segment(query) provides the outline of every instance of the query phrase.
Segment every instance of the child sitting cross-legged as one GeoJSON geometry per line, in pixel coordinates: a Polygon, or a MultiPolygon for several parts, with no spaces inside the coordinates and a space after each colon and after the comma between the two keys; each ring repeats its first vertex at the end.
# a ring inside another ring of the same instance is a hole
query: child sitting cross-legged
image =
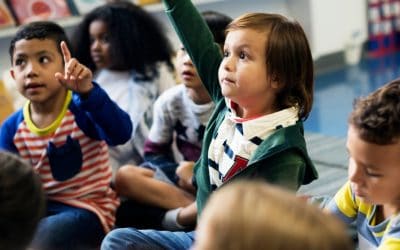
{"type": "MultiPolygon", "coordinates": [[[[141,228],[157,228],[161,227],[165,229],[184,229],[168,221],[169,214],[177,213],[175,209],[189,205],[195,200],[194,192],[195,190],[191,183],[194,163],[199,158],[201,150],[201,143],[204,135],[205,127],[210,116],[215,107],[192,62],[184,47],[182,45],[176,56],[176,70],[182,83],[168,90],[159,97],[154,105],[153,123],[144,149],[146,161],[139,168],[128,164],[119,169],[116,176],[115,186],[118,193],[130,199],[122,202],[117,213],[117,226],[133,226],[141,228]],[[173,146],[174,142],[183,160],[177,160],[173,153],[173,146]],[[165,216],[166,210],[170,210],[165,216]]],[[[226,15],[213,11],[204,11],[202,16],[212,32],[215,42],[222,47],[225,39],[224,30],[232,19],[226,15]]],[[[190,226],[195,226],[193,221],[190,226]]]]}
{"type": "MultiPolygon", "coordinates": [[[[247,13],[233,20],[227,27],[223,53],[215,43],[209,29],[199,13],[190,0],[164,0],[166,11],[184,46],[191,58],[207,91],[215,104],[215,108],[207,124],[203,140],[201,155],[194,167],[195,183],[197,187],[196,202],[181,209],[171,217],[180,225],[185,225],[200,215],[210,195],[220,187],[234,180],[243,179],[259,179],[295,190],[317,178],[317,173],[308,155],[304,137],[302,121],[306,119],[311,109],[313,97],[313,62],[309,45],[303,29],[297,22],[278,14],[266,13],[247,13]]],[[[107,235],[102,244],[102,249],[189,249],[194,241],[194,232],[174,232],[125,228],[114,230],[107,235]]]]}
{"type": "Polygon", "coordinates": [[[113,227],[115,210],[119,203],[116,193],[110,188],[111,176],[111,168],[109,162],[108,145],[116,145],[124,143],[131,137],[132,125],[128,114],[121,110],[96,83],[92,81],[92,71],[72,57],[68,47],[68,40],[62,27],[52,22],[34,22],[21,27],[11,41],[9,50],[12,64],[11,73],[16,82],[19,92],[28,100],[23,108],[10,116],[3,124],[0,130],[0,148],[17,154],[29,163],[39,175],[47,198],[45,217],[40,221],[32,246],[36,249],[97,249],[104,235],[113,227]]]}

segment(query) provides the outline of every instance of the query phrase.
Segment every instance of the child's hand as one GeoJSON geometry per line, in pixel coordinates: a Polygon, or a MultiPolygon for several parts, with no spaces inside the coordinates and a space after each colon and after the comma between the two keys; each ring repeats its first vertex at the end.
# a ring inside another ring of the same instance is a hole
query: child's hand
{"type": "Polygon", "coordinates": [[[64,69],[64,74],[58,72],[54,75],[59,81],[63,85],[67,88],[71,90],[80,94],[88,94],[93,87],[92,80],[92,73],[90,69],[83,65],[79,63],[77,59],[71,58],[71,54],[65,42],[64,41],[60,44],[65,64],[64,69]]]}
{"type": "Polygon", "coordinates": [[[195,162],[191,161],[181,161],[179,165],[176,170],[176,174],[179,178],[178,182],[178,186],[187,191],[192,193],[196,193],[195,186],[194,188],[192,184],[193,172],[195,162]]]}

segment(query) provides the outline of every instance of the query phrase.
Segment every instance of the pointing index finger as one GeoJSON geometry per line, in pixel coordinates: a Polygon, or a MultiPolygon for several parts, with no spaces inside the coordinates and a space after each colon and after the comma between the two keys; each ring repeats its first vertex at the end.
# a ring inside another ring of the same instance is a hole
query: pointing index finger
{"type": "Polygon", "coordinates": [[[69,61],[71,58],[71,54],[69,49],[68,48],[66,43],[64,42],[66,41],[62,41],[60,45],[61,47],[62,55],[63,53],[64,63],[70,62],[69,61]]]}

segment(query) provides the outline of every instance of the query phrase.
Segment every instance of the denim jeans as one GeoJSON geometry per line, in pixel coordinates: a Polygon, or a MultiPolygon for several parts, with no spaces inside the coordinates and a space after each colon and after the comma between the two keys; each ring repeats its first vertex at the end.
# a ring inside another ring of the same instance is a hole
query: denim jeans
{"type": "Polygon", "coordinates": [[[39,249],[44,250],[49,249],[54,250],[75,249],[98,249],[105,234],[101,223],[97,215],[88,210],[74,207],[61,203],[53,201],[47,201],[47,211],[46,216],[39,223],[32,245],[33,249],[39,249]]]}
{"type": "Polygon", "coordinates": [[[146,230],[138,230],[134,228],[119,228],[121,229],[116,229],[110,232],[104,239],[101,246],[101,250],[126,250],[124,249],[156,250],[160,249],[161,250],[181,250],[190,249],[194,241],[194,231],[190,232],[172,232],[168,231],[146,230]]]}

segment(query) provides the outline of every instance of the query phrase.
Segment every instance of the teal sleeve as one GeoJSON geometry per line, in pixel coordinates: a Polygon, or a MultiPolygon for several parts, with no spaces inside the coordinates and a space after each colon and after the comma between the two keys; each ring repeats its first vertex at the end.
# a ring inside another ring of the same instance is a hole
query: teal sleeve
{"type": "Polygon", "coordinates": [[[222,59],[220,47],[214,43],[213,36],[201,15],[190,0],[164,0],[167,14],[175,30],[183,45],[188,52],[197,70],[202,81],[214,102],[218,101],[222,96],[218,79],[218,69],[222,59]]]}

